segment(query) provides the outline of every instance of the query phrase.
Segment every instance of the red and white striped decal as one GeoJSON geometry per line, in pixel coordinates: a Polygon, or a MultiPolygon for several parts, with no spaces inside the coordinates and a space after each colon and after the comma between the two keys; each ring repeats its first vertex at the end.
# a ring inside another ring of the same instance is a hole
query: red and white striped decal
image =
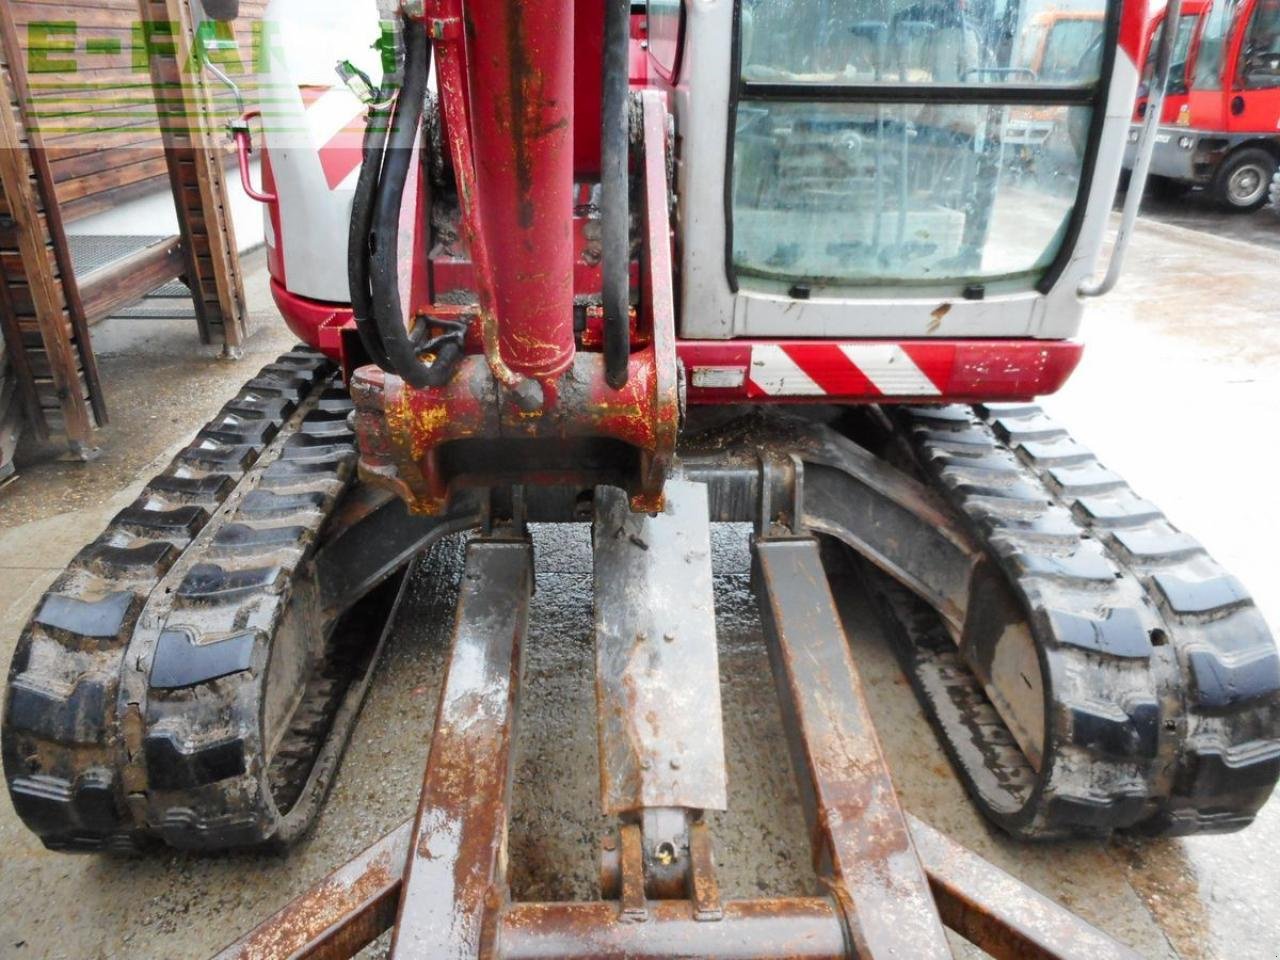
{"type": "Polygon", "coordinates": [[[906,398],[925,401],[1024,399],[1057,391],[1077,365],[1083,348],[1072,341],[977,340],[845,341],[679,341],[678,352],[687,372],[691,403],[755,402],[858,401],[906,398]]]}
{"type": "Polygon", "coordinates": [[[301,90],[312,142],[317,151],[329,190],[354,190],[359,168],[362,162],[363,142],[366,120],[364,105],[345,87],[324,88],[304,86],[301,90]]]}
{"type": "Polygon", "coordinates": [[[854,391],[861,394],[922,397],[939,395],[942,391],[926,370],[932,358],[921,357],[924,367],[900,343],[854,343],[833,344],[756,345],[752,349],[747,385],[749,396],[823,396],[854,391]]]}

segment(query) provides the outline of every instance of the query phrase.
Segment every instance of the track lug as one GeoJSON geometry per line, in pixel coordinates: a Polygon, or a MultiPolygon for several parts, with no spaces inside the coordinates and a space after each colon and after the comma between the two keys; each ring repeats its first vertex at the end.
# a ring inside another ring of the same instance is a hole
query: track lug
{"type": "Polygon", "coordinates": [[[252,633],[242,633],[214,642],[198,644],[190,631],[179,629],[167,629],[160,635],[150,673],[150,684],[153,689],[169,690],[182,689],[213,681],[251,668],[257,637],[252,633]]]}

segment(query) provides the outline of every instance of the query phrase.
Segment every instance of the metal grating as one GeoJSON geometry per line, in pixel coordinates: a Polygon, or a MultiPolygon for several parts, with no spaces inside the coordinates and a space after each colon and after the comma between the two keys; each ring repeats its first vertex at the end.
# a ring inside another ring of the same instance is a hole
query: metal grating
{"type": "MultiPolygon", "coordinates": [[[[83,279],[95,271],[168,238],[161,235],[79,235],[68,237],[77,278],[83,279]]],[[[116,311],[114,316],[129,319],[188,319],[196,317],[190,290],[181,280],[173,280],[152,291],[146,298],[131,306],[116,311]]]]}
{"type": "Polygon", "coordinates": [[[93,272],[167,238],[163,235],[71,235],[68,240],[76,276],[83,279],[93,272]]]}

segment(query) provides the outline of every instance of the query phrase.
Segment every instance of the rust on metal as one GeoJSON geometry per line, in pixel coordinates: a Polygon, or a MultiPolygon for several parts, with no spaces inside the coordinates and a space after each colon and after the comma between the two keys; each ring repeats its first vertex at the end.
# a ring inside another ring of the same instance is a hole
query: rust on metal
{"type": "Polygon", "coordinates": [[[799,898],[793,899],[731,902],[724,905],[723,919],[717,923],[699,920],[690,901],[652,901],[644,923],[623,922],[614,903],[517,904],[508,908],[500,919],[497,956],[504,960],[622,960],[683,960],[693,957],[727,960],[849,960],[840,914],[829,898],[799,898]]]}
{"type": "Polygon", "coordinates": [[[486,919],[505,884],[505,843],[510,800],[513,728],[532,581],[532,545],[526,540],[474,540],[469,546],[457,610],[452,654],[439,707],[405,874],[392,957],[449,960],[478,957],[486,919]]]}
{"type": "Polygon", "coordinates": [[[507,366],[501,354],[493,266],[481,223],[478,199],[476,166],[471,137],[471,118],[468,103],[469,86],[462,0],[435,0],[425,6],[425,14],[431,18],[430,30],[437,61],[437,83],[462,215],[461,220],[474,270],[474,280],[480,303],[479,315],[484,354],[495,379],[509,388],[519,383],[520,376],[507,366]]]}
{"type": "Polygon", "coordinates": [[[477,222],[488,250],[501,357],[510,370],[543,381],[554,381],[570,367],[575,350],[573,315],[574,232],[573,227],[573,159],[574,57],[572,0],[524,0],[520,3],[471,3],[465,6],[470,32],[467,40],[471,133],[475,145],[475,182],[482,198],[477,222]]]}
{"type": "Polygon", "coordinates": [[[1038,892],[916,818],[909,816],[910,829],[919,855],[925,866],[939,911],[946,925],[998,960],[1138,960],[1138,954],[1038,892]]]}
{"type": "Polygon", "coordinates": [[[319,882],[241,939],[218,954],[215,960],[281,960],[285,958],[332,960],[353,956],[384,932],[394,921],[402,875],[412,835],[412,822],[407,822],[319,882]]]}
{"type": "Polygon", "coordinates": [[[704,484],[668,480],[663,511],[653,515],[632,513],[626,494],[614,487],[598,487],[595,493],[593,543],[597,724],[602,810],[611,816],[649,808],[726,809],[727,787],[720,697],[707,491],[704,484]]]}
{"type": "Polygon", "coordinates": [[[626,824],[620,828],[620,884],[619,907],[621,919],[632,922],[646,920],[648,913],[648,906],[645,889],[645,877],[642,835],[640,827],[635,824],[626,824]]]}
{"type": "Polygon", "coordinates": [[[952,956],[924,871],[920,864],[865,702],[861,680],[853,661],[814,538],[761,541],[755,542],[756,586],[775,676],[814,843],[814,862],[819,870],[829,863],[831,890],[844,908],[857,955],[862,959],[887,957],[944,958],[952,956]]]}
{"type": "Polygon", "coordinates": [[[650,331],[652,340],[645,352],[652,355],[655,379],[652,412],[653,443],[642,454],[640,491],[632,491],[633,509],[651,512],[661,508],[661,488],[675,454],[680,426],[680,376],[676,348],[674,273],[671,239],[670,198],[668,183],[667,127],[669,116],[662,94],[655,90],[645,90],[640,94],[643,125],[642,152],[644,179],[644,235],[641,294],[646,313],[644,327],[650,331]]]}
{"type": "MultiPolygon", "coordinates": [[[[484,354],[464,356],[449,384],[415,391],[372,365],[356,370],[351,379],[360,449],[360,474],[366,482],[391,490],[419,514],[439,515],[446,511],[451,493],[460,486],[611,484],[625,488],[636,511],[661,511],[664,483],[674,459],[680,420],[680,387],[676,349],[666,144],[667,111],[659,96],[643,95],[645,227],[649,239],[642,264],[642,307],[625,389],[615,390],[608,386],[602,353],[580,350],[569,357],[563,376],[543,383],[544,403],[532,413],[517,404],[511,388],[521,381],[516,368],[542,376],[542,361],[522,366],[506,353],[512,339],[530,335],[526,329],[509,330],[501,291],[495,288],[496,252],[487,245],[474,195],[476,172],[468,129],[466,53],[460,28],[440,30],[436,39],[441,95],[478,293],[484,354]],[[446,455],[446,446],[467,450],[464,458],[446,455]],[[532,455],[513,454],[515,441],[532,455]]],[[[438,0],[431,15],[456,13],[459,0],[438,0]]],[[[538,343],[520,346],[527,361],[538,356],[538,343]]],[[[539,298],[521,294],[525,309],[539,298]]]]}
{"type": "Polygon", "coordinates": [[[723,919],[724,913],[714,867],[713,849],[709,828],[705,821],[698,821],[692,825],[689,832],[690,848],[690,864],[689,868],[690,898],[693,904],[695,918],[702,921],[718,921],[723,919]]]}

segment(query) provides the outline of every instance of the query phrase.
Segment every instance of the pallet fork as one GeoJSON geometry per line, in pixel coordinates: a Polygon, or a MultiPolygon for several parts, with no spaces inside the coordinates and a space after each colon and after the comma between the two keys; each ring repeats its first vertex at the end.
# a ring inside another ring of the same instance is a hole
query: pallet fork
{"type": "Polygon", "coordinates": [[[923,567],[948,561],[936,551],[901,551],[902,532],[930,530],[954,551],[973,550],[961,533],[942,522],[927,489],[858,457],[858,448],[823,428],[811,428],[785,446],[763,441],[754,457],[684,451],[681,478],[669,480],[664,513],[632,515],[619,489],[595,490],[594,525],[597,684],[602,806],[619,824],[602,842],[599,902],[514,903],[507,885],[507,837],[522,656],[533,584],[533,549],[526,522],[571,519],[574,506],[546,490],[518,490],[502,508],[486,504],[484,529],[468,546],[445,685],[440,699],[418,814],[220,953],[219,960],[350,957],[393,928],[392,957],[475,958],[863,958],[952,956],[945,926],[997,958],[1129,958],[1132,951],[901,809],[821,560],[818,532],[855,544],[872,562],[902,578],[938,580],[923,567]],[[753,522],[753,580],[812,841],[813,863],[828,895],[733,902],[719,896],[707,811],[727,802],[712,599],[709,525],[713,521],[753,522]]]}

